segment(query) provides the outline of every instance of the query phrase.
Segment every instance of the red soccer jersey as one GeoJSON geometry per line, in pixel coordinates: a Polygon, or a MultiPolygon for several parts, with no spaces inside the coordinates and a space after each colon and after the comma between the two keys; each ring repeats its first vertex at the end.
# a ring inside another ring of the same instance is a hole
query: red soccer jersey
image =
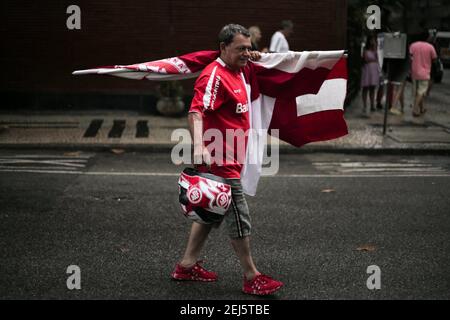
{"type": "MultiPolygon", "coordinates": [[[[205,146],[209,146],[211,157],[220,163],[213,163],[211,167],[211,173],[226,178],[240,178],[240,174],[245,158],[245,154],[247,145],[248,129],[250,128],[249,115],[249,107],[246,84],[244,76],[242,72],[235,72],[228,68],[222,60],[219,58],[207,66],[200,75],[195,83],[193,100],[189,112],[197,112],[202,114],[203,118],[203,130],[205,146]],[[222,143],[223,148],[214,148],[222,143]],[[215,141],[221,136],[221,141],[215,141]],[[208,129],[216,129],[216,131],[212,131],[208,129]],[[208,133],[214,137],[208,137],[208,133]],[[222,136],[216,134],[220,132],[222,136]]],[[[198,169],[203,172],[207,169],[202,167],[198,169]]]]}

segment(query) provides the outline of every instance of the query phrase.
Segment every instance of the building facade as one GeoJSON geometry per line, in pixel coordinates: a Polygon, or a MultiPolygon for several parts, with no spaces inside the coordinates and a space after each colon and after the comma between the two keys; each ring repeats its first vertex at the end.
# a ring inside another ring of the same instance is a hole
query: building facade
{"type": "Polygon", "coordinates": [[[56,0],[38,1],[16,0],[4,0],[1,5],[2,33],[3,46],[1,60],[3,69],[1,90],[10,94],[32,93],[59,94],[147,94],[155,85],[149,81],[135,81],[109,77],[91,76],[75,77],[70,74],[75,70],[118,64],[129,64],[159,59],[199,50],[213,50],[218,48],[217,35],[223,25],[230,23],[238,23],[246,26],[259,25],[263,33],[262,46],[268,46],[272,33],[278,29],[282,19],[291,19],[295,25],[295,33],[289,41],[293,51],[345,49],[346,39],[347,0],[297,1],[279,0],[275,2],[230,0],[226,1],[142,0],[129,1],[83,0],[76,1],[56,0]],[[67,23],[71,16],[67,10],[73,3],[80,8],[80,29],[69,30],[67,23]]]}

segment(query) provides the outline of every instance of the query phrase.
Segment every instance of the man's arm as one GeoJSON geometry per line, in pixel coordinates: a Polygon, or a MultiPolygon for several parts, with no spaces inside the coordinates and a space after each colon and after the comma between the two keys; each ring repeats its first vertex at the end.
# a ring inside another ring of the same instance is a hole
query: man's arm
{"type": "Polygon", "coordinates": [[[189,127],[191,135],[193,141],[194,151],[194,165],[199,165],[203,163],[209,167],[211,163],[210,153],[204,145],[203,140],[203,123],[202,114],[195,112],[190,112],[188,115],[188,119],[189,127]]]}

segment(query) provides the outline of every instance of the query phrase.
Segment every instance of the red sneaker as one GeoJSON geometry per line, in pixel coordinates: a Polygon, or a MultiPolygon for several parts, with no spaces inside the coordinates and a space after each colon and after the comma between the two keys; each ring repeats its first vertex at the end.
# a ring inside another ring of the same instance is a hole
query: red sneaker
{"type": "Polygon", "coordinates": [[[251,280],[246,280],[245,275],[244,278],[243,292],[247,294],[260,295],[268,295],[273,293],[282,287],[283,283],[279,281],[273,279],[269,276],[262,274],[256,276],[251,280]]]}
{"type": "Polygon", "coordinates": [[[218,276],[215,272],[208,271],[200,265],[203,261],[197,261],[193,266],[188,268],[184,267],[179,264],[176,265],[175,270],[171,274],[172,279],[177,280],[185,280],[200,281],[209,282],[216,281],[218,276]]]}

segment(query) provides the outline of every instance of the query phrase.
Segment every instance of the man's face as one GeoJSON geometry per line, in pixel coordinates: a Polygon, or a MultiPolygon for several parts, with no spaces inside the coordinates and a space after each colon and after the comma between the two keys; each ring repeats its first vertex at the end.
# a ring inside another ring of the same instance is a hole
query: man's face
{"type": "Polygon", "coordinates": [[[249,53],[251,49],[251,42],[250,38],[238,33],[234,36],[233,40],[230,44],[226,45],[223,43],[220,44],[221,52],[221,57],[228,66],[233,70],[238,71],[240,68],[245,67],[250,57],[249,53]]]}

